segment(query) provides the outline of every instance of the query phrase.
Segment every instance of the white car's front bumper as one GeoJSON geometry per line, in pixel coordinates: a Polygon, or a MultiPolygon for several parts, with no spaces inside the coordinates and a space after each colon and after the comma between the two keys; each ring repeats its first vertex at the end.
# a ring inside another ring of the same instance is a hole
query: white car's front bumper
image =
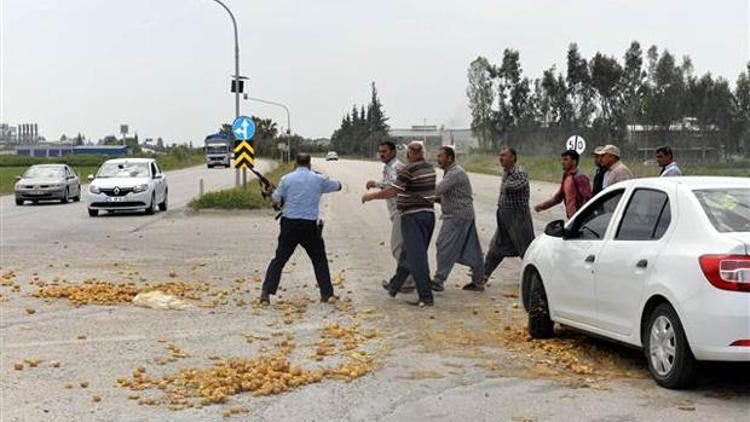
{"type": "Polygon", "coordinates": [[[149,189],[143,192],[131,192],[121,196],[113,196],[103,193],[96,194],[86,190],[86,199],[88,208],[98,210],[143,210],[151,206],[152,194],[152,190],[149,189]]]}

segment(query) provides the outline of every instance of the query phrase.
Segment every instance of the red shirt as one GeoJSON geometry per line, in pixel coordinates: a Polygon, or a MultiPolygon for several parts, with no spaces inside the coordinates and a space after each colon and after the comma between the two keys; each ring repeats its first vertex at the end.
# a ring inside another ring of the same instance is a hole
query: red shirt
{"type": "Polygon", "coordinates": [[[565,173],[559,189],[552,198],[540,204],[540,208],[544,210],[563,202],[565,206],[565,210],[567,218],[571,218],[577,211],[581,207],[591,198],[591,189],[590,182],[587,176],[579,173],[578,169],[573,170],[565,173]]]}

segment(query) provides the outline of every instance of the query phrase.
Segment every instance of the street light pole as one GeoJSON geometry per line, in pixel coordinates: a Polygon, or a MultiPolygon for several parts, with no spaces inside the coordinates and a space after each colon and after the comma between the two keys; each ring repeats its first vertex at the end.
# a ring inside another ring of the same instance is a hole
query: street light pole
{"type": "Polygon", "coordinates": [[[263,99],[254,97],[248,97],[244,97],[248,100],[254,101],[266,104],[273,105],[283,108],[286,112],[287,116],[287,149],[286,153],[287,161],[289,161],[291,157],[290,156],[291,151],[290,148],[290,139],[291,127],[290,110],[285,104],[268,100],[263,99]]]}
{"type": "MultiPolygon", "coordinates": [[[[230,9],[220,0],[213,0],[221,6],[229,15],[233,24],[235,49],[234,48],[235,64],[235,75],[234,79],[235,85],[235,119],[240,116],[240,94],[239,90],[240,84],[239,54],[238,30],[236,20],[230,9]]],[[[239,186],[239,169],[235,166],[235,186],[239,186]]]]}

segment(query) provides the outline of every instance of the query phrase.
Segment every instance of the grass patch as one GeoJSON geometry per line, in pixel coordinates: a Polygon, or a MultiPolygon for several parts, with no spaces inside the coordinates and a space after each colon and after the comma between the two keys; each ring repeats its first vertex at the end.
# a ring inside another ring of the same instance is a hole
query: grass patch
{"type": "MultiPolygon", "coordinates": [[[[562,173],[559,157],[545,156],[526,156],[520,155],[518,164],[525,169],[531,179],[559,183],[562,173]]],[[[750,177],[750,166],[746,163],[735,163],[691,164],[679,164],[685,175],[700,176],[725,176],[750,177]]],[[[492,153],[485,154],[471,154],[459,156],[458,160],[467,171],[478,173],[499,175],[500,172],[496,154],[492,153]]],[[[656,164],[647,165],[640,161],[625,160],[625,164],[633,171],[636,177],[649,177],[658,176],[660,169],[656,164]]],[[[584,155],[581,160],[580,167],[583,172],[592,177],[594,173],[593,159],[588,155],[584,155]]]]}
{"type": "MultiPolygon", "coordinates": [[[[87,178],[89,174],[95,174],[102,163],[109,159],[120,158],[95,155],[83,155],[43,158],[12,155],[0,155],[0,194],[8,194],[13,192],[16,181],[16,176],[22,175],[31,165],[40,164],[67,164],[72,167],[79,176],[82,184],[88,183],[87,178]]],[[[204,152],[187,152],[178,150],[170,153],[155,155],[141,154],[136,157],[156,158],[158,164],[165,171],[195,166],[205,163],[204,152]]]]}
{"type": "MultiPolygon", "coordinates": [[[[194,209],[255,209],[270,208],[272,205],[270,201],[263,198],[261,192],[259,184],[251,180],[256,176],[249,174],[248,184],[244,187],[233,188],[213,192],[209,192],[200,197],[192,199],[187,206],[194,209]]],[[[265,175],[273,183],[277,185],[281,176],[293,170],[294,166],[291,162],[285,164],[281,164],[271,172],[265,175]]]]}

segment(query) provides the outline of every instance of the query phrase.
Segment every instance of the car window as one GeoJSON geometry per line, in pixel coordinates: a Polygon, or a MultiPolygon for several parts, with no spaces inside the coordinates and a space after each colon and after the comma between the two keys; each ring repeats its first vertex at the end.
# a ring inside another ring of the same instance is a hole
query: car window
{"type": "Polygon", "coordinates": [[[42,178],[57,179],[62,178],[65,176],[63,168],[59,167],[43,166],[32,166],[23,174],[23,178],[32,179],[44,179],[42,178]]]}
{"type": "Polygon", "coordinates": [[[718,189],[696,190],[694,192],[706,214],[714,227],[720,232],[750,232],[750,189],[744,188],[736,189],[718,189]]]}
{"type": "Polygon", "coordinates": [[[156,162],[154,162],[154,164],[156,171],[157,174],[161,174],[162,172],[161,168],[160,168],[156,162]]]}
{"type": "Polygon", "coordinates": [[[637,189],[632,195],[620,223],[615,239],[618,240],[632,240],[636,241],[653,240],[661,238],[671,222],[671,213],[668,195],[664,192],[650,189],[637,189]]]}
{"type": "Polygon", "coordinates": [[[579,216],[575,219],[570,227],[568,238],[572,239],[589,240],[599,240],[603,239],[613,215],[623,195],[624,190],[620,189],[609,193],[595,201],[585,208],[579,216]]]}
{"type": "Polygon", "coordinates": [[[155,164],[152,162],[150,165],[151,169],[151,173],[152,177],[156,176],[157,172],[155,164]]]}
{"type": "Polygon", "coordinates": [[[130,177],[148,177],[149,173],[149,166],[145,163],[140,163],[118,162],[120,163],[107,162],[102,165],[96,176],[98,178],[130,177]]]}

